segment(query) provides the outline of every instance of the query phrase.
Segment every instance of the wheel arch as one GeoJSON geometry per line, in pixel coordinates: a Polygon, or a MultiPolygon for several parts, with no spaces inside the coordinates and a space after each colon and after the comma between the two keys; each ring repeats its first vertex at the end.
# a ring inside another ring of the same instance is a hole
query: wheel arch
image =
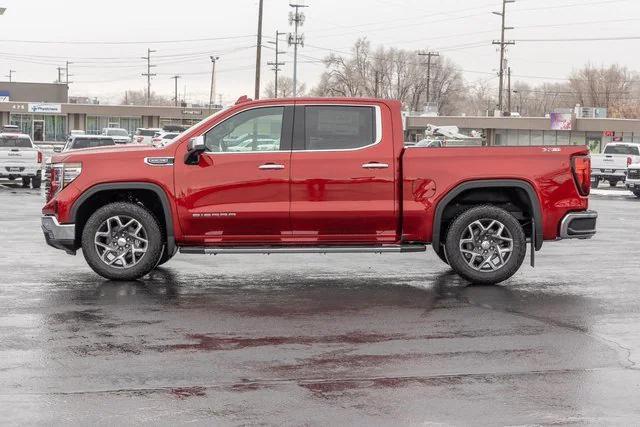
{"type": "Polygon", "coordinates": [[[103,183],[95,185],[84,192],[73,204],[70,211],[70,221],[76,224],[76,239],[81,235],[84,224],[88,218],[83,213],[87,203],[97,199],[102,195],[108,194],[113,194],[122,195],[128,192],[146,192],[154,195],[159,203],[156,214],[162,212],[162,218],[158,218],[161,222],[166,237],[167,251],[170,252],[174,251],[176,247],[174,231],[173,217],[169,198],[164,190],[157,184],[145,182],[118,182],[116,183],[103,183]]]}
{"type": "Polygon", "coordinates": [[[515,189],[524,193],[530,206],[532,219],[535,225],[534,242],[536,250],[540,250],[543,243],[543,220],[542,211],[538,195],[531,184],[526,181],[514,179],[500,179],[498,180],[476,180],[463,182],[455,187],[444,196],[438,203],[434,214],[432,244],[433,248],[437,252],[442,242],[443,230],[443,217],[446,210],[457,198],[470,190],[480,190],[484,189],[489,190],[504,190],[515,189]]]}

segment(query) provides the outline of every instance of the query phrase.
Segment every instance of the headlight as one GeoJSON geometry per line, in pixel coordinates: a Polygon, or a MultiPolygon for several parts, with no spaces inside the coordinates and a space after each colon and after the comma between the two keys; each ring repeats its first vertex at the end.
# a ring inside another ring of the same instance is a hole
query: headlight
{"type": "Polygon", "coordinates": [[[46,174],[48,179],[46,184],[47,194],[47,200],[49,200],[60,191],[67,186],[81,174],[82,168],[82,163],[54,163],[49,165],[48,165],[46,174]]]}

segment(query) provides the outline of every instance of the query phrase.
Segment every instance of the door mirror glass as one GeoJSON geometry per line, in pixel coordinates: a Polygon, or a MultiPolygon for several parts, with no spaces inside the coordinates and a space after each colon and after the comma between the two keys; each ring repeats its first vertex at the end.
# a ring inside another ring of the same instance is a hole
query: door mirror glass
{"type": "Polygon", "coordinates": [[[191,139],[187,145],[187,152],[185,158],[185,163],[193,165],[198,164],[200,156],[206,149],[204,138],[202,135],[191,139]]]}

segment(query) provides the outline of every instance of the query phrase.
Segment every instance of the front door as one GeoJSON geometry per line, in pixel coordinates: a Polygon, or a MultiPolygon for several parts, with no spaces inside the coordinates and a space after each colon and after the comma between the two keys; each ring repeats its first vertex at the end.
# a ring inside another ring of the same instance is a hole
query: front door
{"type": "Polygon", "coordinates": [[[198,165],[187,165],[176,158],[176,191],[181,227],[188,241],[210,245],[226,244],[279,243],[290,231],[289,208],[289,184],[293,107],[263,107],[242,111],[226,119],[204,134],[207,151],[202,154],[198,165]]]}
{"type": "Polygon", "coordinates": [[[392,243],[397,241],[396,182],[394,160],[393,135],[391,127],[383,129],[381,124],[383,116],[388,124],[391,120],[390,112],[378,106],[362,105],[347,106],[335,105],[296,106],[295,116],[294,147],[291,162],[291,220],[294,241],[302,244],[343,243],[347,244],[368,243],[392,243]]]}
{"type": "Polygon", "coordinates": [[[33,140],[35,141],[42,142],[44,141],[45,131],[45,127],[44,120],[33,120],[33,140]]]}

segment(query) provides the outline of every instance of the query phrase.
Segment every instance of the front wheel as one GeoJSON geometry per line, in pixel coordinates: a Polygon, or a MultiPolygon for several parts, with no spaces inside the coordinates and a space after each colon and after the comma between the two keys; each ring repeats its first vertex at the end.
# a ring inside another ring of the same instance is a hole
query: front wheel
{"type": "Polygon", "coordinates": [[[487,205],[469,209],[458,216],[452,223],[446,236],[446,252],[449,263],[453,270],[466,280],[476,284],[495,284],[508,279],[518,271],[524,260],[526,252],[526,239],[521,225],[510,213],[500,208],[487,205]]]}
{"type": "Polygon", "coordinates": [[[609,183],[610,187],[616,187],[618,183],[618,181],[616,180],[610,180],[609,183]]]}
{"type": "Polygon", "coordinates": [[[87,221],[82,234],[82,246],[83,254],[87,262],[94,271],[105,278],[113,280],[135,280],[147,274],[156,266],[161,255],[163,244],[161,231],[157,221],[151,213],[143,207],[137,204],[122,202],[118,202],[104,206],[96,211],[87,221]]]}

